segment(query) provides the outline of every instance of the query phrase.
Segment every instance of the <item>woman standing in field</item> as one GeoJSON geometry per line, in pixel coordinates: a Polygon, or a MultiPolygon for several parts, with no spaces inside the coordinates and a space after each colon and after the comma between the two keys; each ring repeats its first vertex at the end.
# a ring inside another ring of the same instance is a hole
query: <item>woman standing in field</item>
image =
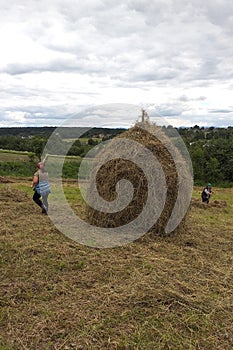
{"type": "Polygon", "coordinates": [[[38,169],[35,173],[33,179],[31,187],[33,188],[34,192],[33,198],[34,202],[42,208],[42,214],[43,214],[47,215],[48,211],[48,196],[50,192],[50,187],[48,177],[48,173],[45,169],[45,163],[44,165],[45,160],[43,161],[38,163],[37,165],[38,169]]]}

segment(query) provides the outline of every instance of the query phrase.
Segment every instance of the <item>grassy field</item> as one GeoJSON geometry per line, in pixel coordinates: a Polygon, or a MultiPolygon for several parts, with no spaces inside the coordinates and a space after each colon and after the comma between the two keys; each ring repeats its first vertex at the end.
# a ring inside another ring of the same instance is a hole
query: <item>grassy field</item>
{"type": "MultiPolygon", "coordinates": [[[[28,161],[30,155],[34,155],[33,154],[32,152],[28,152],[5,150],[1,150],[0,148],[0,162],[15,161],[28,161]]],[[[81,157],[77,156],[67,156],[65,157],[66,161],[70,161],[74,160],[81,161],[81,157]]],[[[50,155],[50,157],[55,159],[56,161],[56,158],[63,158],[63,156],[55,155],[50,155]]]]}
{"type": "MultiPolygon", "coordinates": [[[[88,144],[88,140],[91,139],[96,142],[98,142],[98,143],[102,141],[102,140],[103,139],[94,137],[90,138],[81,137],[77,139],[82,143],[80,144],[88,144]]],[[[64,139],[64,141],[71,142],[77,140],[72,138],[66,138],[68,139],[64,139]]]]}
{"type": "MultiPolygon", "coordinates": [[[[0,150],[0,176],[23,176],[27,177],[30,176],[32,177],[37,168],[36,165],[39,159],[35,156],[31,158],[28,156],[33,156],[33,153],[27,152],[21,152],[6,150],[0,150]]],[[[63,176],[66,178],[77,178],[78,170],[82,158],[78,156],[66,156],[65,159],[63,169],[63,176]]],[[[49,155],[50,159],[51,167],[53,162],[55,164],[61,160],[59,159],[63,159],[63,156],[55,155],[49,155]]],[[[56,168],[56,166],[53,167],[56,168]]]]}
{"type": "Polygon", "coordinates": [[[20,152],[8,150],[4,150],[0,149],[0,162],[8,162],[13,161],[11,162],[18,161],[28,161],[30,155],[34,154],[30,152],[20,152]]]}
{"type": "MultiPolygon", "coordinates": [[[[187,229],[183,234],[175,234],[167,238],[155,237],[153,241],[146,240],[111,249],[95,249],[77,244],[60,233],[53,225],[48,217],[42,215],[31,199],[32,192],[29,181],[12,179],[11,183],[0,184],[0,214],[1,218],[0,237],[0,350],[70,350],[74,349],[95,350],[113,349],[120,350],[198,350],[232,350],[233,338],[233,259],[232,255],[233,243],[233,189],[216,189],[212,200],[225,201],[227,206],[192,207],[189,214],[187,229]]],[[[79,210],[77,203],[80,199],[80,194],[74,183],[67,182],[64,186],[68,200],[79,210]]],[[[201,188],[195,188],[193,196],[200,199],[201,188]]]]}

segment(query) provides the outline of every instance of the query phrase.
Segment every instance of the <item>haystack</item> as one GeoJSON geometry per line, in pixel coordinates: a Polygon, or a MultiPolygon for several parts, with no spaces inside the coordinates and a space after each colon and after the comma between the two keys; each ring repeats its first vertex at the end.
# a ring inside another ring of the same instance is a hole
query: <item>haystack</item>
{"type": "MultiPolygon", "coordinates": [[[[103,211],[94,209],[92,206],[87,206],[87,219],[91,224],[99,227],[112,228],[116,228],[131,222],[140,214],[146,203],[148,196],[148,182],[142,169],[132,162],[126,159],[113,159],[108,162],[109,154],[115,151],[110,147],[102,151],[101,158],[103,163],[106,158],[106,164],[102,165],[98,171],[96,178],[91,180],[87,196],[90,202],[93,189],[93,180],[95,180],[97,189],[101,197],[110,202],[116,199],[117,194],[116,189],[117,183],[122,179],[127,179],[133,186],[134,190],[132,199],[128,205],[123,209],[117,212],[107,213],[103,211]]],[[[173,210],[176,202],[179,188],[179,179],[177,171],[177,166],[182,167],[184,162],[183,158],[175,148],[170,140],[163,132],[161,128],[147,121],[135,124],[135,126],[118,136],[119,139],[129,139],[137,142],[150,151],[158,160],[165,176],[166,184],[166,201],[160,216],[152,226],[149,231],[150,235],[165,233],[165,229],[173,210]],[[175,161],[173,156],[169,151],[172,147],[176,155],[175,161]],[[158,134],[159,137],[153,136],[158,134]]],[[[184,167],[183,177],[185,181],[189,180],[184,167]]],[[[183,228],[186,218],[184,216],[179,226],[183,228]]],[[[160,205],[156,197],[153,206],[160,205]]],[[[139,152],[136,148],[131,152],[139,152]]],[[[150,176],[155,176],[152,172],[150,176]]]]}

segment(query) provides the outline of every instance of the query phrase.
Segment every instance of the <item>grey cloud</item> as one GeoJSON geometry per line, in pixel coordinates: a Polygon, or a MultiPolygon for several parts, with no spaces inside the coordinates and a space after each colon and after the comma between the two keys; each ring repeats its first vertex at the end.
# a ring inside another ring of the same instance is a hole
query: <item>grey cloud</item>
{"type": "Polygon", "coordinates": [[[228,109],[213,109],[208,111],[210,112],[208,113],[215,113],[213,114],[217,113],[224,114],[230,113],[233,113],[233,110],[231,109],[232,110],[228,109]]]}
{"type": "Polygon", "coordinates": [[[225,114],[220,111],[215,113],[214,115],[211,111],[207,111],[206,114],[202,113],[202,114],[195,115],[195,113],[190,114],[189,107],[179,102],[177,103],[166,103],[159,105],[149,105],[147,106],[151,120],[155,122],[160,125],[168,125],[170,124],[174,126],[191,126],[195,125],[204,126],[213,126],[226,127],[232,125],[233,119],[233,112],[229,110],[229,113],[225,114]]]}
{"type": "Polygon", "coordinates": [[[220,112],[220,115],[214,115],[206,113],[206,114],[199,115],[197,116],[194,115],[186,117],[191,121],[194,126],[196,124],[200,126],[212,126],[223,127],[227,127],[232,125],[233,117],[233,115],[230,116],[229,114],[226,116],[222,117],[220,112]]]}
{"type": "MultiPolygon", "coordinates": [[[[23,0],[19,3],[11,0],[2,3],[0,17],[1,25],[8,24],[18,25],[25,35],[40,47],[49,51],[50,55],[47,61],[41,57],[23,62],[18,59],[18,53],[11,54],[7,65],[1,66],[0,71],[10,75],[10,85],[4,88],[4,99],[15,97],[27,97],[41,95],[49,100],[46,95],[56,100],[60,95],[60,91],[48,91],[45,80],[44,88],[23,87],[25,75],[32,77],[35,72],[38,76],[45,72],[51,72],[58,76],[64,74],[80,74],[88,79],[92,78],[99,88],[100,94],[109,87],[113,88],[134,88],[145,90],[155,87],[173,90],[175,96],[177,87],[185,88],[218,86],[222,82],[227,90],[232,88],[233,68],[233,48],[231,35],[233,26],[233,3],[229,0],[218,2],[197,0],[188,2],[172,0],[157,1],[145,0],[128,0],[115,2],[111,0],[102,0],[79,2],[73,0],[29,1],[23,0]],[[13,80],[22,83],[14,85],[13,80]]],[[[188,92],[177,98],[177,102],[162,105],[163,112],[168,116],[183,116],[192,105],[205,100],[206,96],[190,97],[188,92]]],[[[209,118],[208,114],[226,113],[228,106],[218,111],[208,106],[207,115],[202,117],[208,122],[212,121],[213,115],[209,118]]],[[[82,91],[82,87],[78,86],[76,93],[97,96],[96,92],[82,91]]],[[[48,116],[46,107],[40,106],[42,114],[48,116]]],[[[59,109],[51,112],[51,119],[59,114],[59,109]]],[[[29,102],[25,101],[25,111],[29,102]]],[[[32,115],[36,113],[37,105],[35,111],[31,111],[32,115]]]]}
{"type": "Polygon", "coordinates": [[[218,1],[214,1],[208,0],[204,2],[200,0],[196,1],[198,3],[202,13],[204,14],[209,21],[215,25],[220,27],[227,32],[231,28],[230,32],[232,29],[232,22],[233,4],[231,0],[218,1]]]}
{"type": "Polygon", "coordinates": [[[153,118],[156,117],[163,117],[170,116],[168,117],[175,116],[179,116],[183,114],[187,109],[186,106],[179,102],[175,103],[168,103],[170,102],[156,105],[149,105],[148,108],[150,112],[149,113],[153,118]]]}
{"type": "MultiPolygon", "coordinates": [[[[117,77],[116,72],[125,79],[132,81],[143,81],[170,80],[176,78],[180,81],[216,79],[220,77],[222,73],[219,69],[222,59],[214,49],[213,44],[217,47],[221,41],[216,36],[216,32],[205,22],[207,14],[204,9],[211,5],[196,7],[192,4],[179,3],[172,1],[161,1],[155,2],[145,1],[142,5],[141,1],[128,1],[119,3],[99,1],[94,2],[88,1],[78,6],[74,1],[59,2],[57,7],[53,1],[48,8],[48,13],[50,6],[56,10],[52,19],[38,21],[28,29],[28,34],[38,39],[43,44],[59,53],[64,52],[72,53],[77,58],[70,60],[68,59],[53,61],[46,65],[39,62],[35,65],[27,66],[22,64],[10,63],[6,71],[12,74],[22,74],[26,72],[58,71],[79,71],[84,74],[107,74],[113,78],[117,77]],[[70,40],[61,41],[56,30],[56,20],[59,21],[66,39],[73,38],[70,40]],[[138,61],[133,60],[140,51],[139,59],[145,62],[145,71],[137,72],[138,61]],[[155,67],[148,70],[146,62],[151,58],[156,62],[155,67]],[[186,63],[182,52],[191,57],[191,63],[186,63]],[[188,21],[194,10],[193,22],[188,21]],[[201,32],[195,30],[200,26],[204,27],[201,32]],[[151,16],[155,21],[147,21],[151,16]],[[127,56],[119,54],[129,52],[127,56]],[[153,25],[158,19],[158,26],[153,25]],[[195,63],[201,58],[199,65],[195,63]],[[172,60],[175,55],[176,61],[172,60]],[[176,21],[174,24],[174,13],[176,21]]],[[[29,6],[34,14],[38,6],[33,1],[34,6],[29,6]]]]}
{"type": "Polygon", "coordinates": [[[153,70],[150,72],[142,72],[141,74],[136,72],[133,74],[129,74],[128,79],[128,80],[132,82],[136,81],[145,82],[149,82],[153,81],[156,82],[162,80],[162,81],[166,80],[170,80],[178,77],[179,72],[178,72],[174,69],[167,69],[163,67],[161,67],[155,70],[157,70],[155,73],[153,70]]]}
{"type": "Polygon", "coordinates": [[[2,71],[2,72],[13,75],[17,75],[38,72],[78,72],[81,74],[87,74],[85,73],[94,74],[94,73],[103,74],[105,69],[99,65],[96,65],[88,59],[82,62],[78,62],[58,59],[57,60],[53,60],[46,63],[37,62],[24,64],[22,63],[12,63],[7,65],[2,71]]]}
{"type": "Polygon", "coordinates": [[[200,96],[195,98],[187,96],[188,95],[183,95],[179,97],[178,100],[183,102],[194,101],[203,101],[207,99],[205,96],[200,96]]]}

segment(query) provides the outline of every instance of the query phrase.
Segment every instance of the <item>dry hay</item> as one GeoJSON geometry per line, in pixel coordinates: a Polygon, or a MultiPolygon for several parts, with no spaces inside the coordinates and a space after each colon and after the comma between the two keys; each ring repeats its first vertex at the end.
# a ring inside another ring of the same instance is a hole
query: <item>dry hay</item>
{"type": "Polygon", "coordinates": [[[5,177],[1,176],[0,177],[0,183],[12,183],[13,181],[5,177]]]}
{"type": "Polygon", "coordinates": [[[211,201],[211,199],[209,203],[204,203],[200,200],[202,199],[192,198],[191,205],[193,207],[197,207],[201,209],[207,209],[212,207],[219,208],[223,208],[227,207],[227,202],[223,200],[215,200],[211,201]]]}
{"type": "MultiPolygon", "coordinates": [[[[132,162],[125,159],[119,159],[108,160],[110,152],[114,154],[114,150],[110,146],[107,150],[103,150],[100,159],[107,159],[106,163],[99,168],[95,179],[96,183],[96,187],[100,195],[107,201],[113,201],[116,197],[116,186],[119,180],[126,179],[133,185],[134,191],[132,201],[121,211],[114,213],[107,213],[94,209],[90,206],[87,206],[86,215],[89,222],[93,225],[100,227],[112,228],[119,227],[128,223],[135,219],[141,212],[145,205],[148,195],[148,182],[142,169],[132,162]]],[[[167,192],[165,204],[159,218],[150,229],[147,237],[153,237],[154,234],[165,234],[165,229],[176,202],[179,188],[179,180],[176,165],[184,169],[182,176],[183,179],[188,181],[188,173],[184,164],[184,160],[181,155],[169,139],[163,132],[161,128],[148,122],[144,122],[141,128],[142,123],[138,123],[132,128],[118,136],[117,138],[124,138],[136,141],[153,153],[159,162],[165,175],[167,192]],[[172,149],[176,155],[174,160],[172,156],[167,149],[172,149]],[[160,136],[155,138],[155,134],[160,136]]],[[[175,231],[181,231],[185,228],[186,214],[175,231]]],[[[92,181],[88,191],[90,200],[93,188],[92,181]]],[[[158,198],[153,205],[158,206],[158,198]]],[[[137,154],[137,148],[131,152],[137,154]]],[[[150,176],[154,176],[153,171],[150,176]]]]}
{"type": "MultiPolygon", "coordinates": [[[[28,194],[18,189],[9,187],[4,187],[6,188],[1,189],[0,196],[0,200],[1,202],[4,198],[4,203],[9,202],[27,202],[29,198],[30,198],[28,194]]],[[[8,186],[7,184],[6,186],[8,186]]]]}

